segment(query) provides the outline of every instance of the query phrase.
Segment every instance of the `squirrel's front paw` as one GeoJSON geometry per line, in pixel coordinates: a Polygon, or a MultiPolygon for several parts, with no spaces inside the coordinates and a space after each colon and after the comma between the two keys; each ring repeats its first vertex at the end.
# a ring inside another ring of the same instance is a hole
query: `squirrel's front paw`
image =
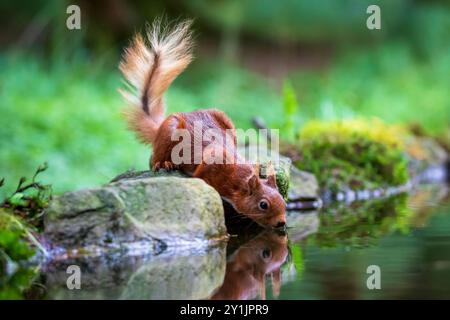
{"type": "Polygon", "coordinates": [[[178,166],[174,164],[170,161],[159,161],[161,162],[156,162],[152,168],[155,172],[160,170],[161,169],[165,169],[166,171],[170,171],[174,170],[178,168],[178,166]]]}

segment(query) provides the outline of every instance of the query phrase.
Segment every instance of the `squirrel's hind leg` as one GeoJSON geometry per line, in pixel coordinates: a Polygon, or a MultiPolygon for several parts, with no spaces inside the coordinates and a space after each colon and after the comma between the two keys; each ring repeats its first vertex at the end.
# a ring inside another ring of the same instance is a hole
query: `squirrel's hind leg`
{"type": "Polygon", "coordinates": [[[150,166],[153,171],[157,171],[161,169],[165,169],[167,171],[171,171],[175,169],[179,169],[181,165],[174,164],[172,160],[172,150],[180,141],[172,141],[172,136],[175,130],[182,129],[185,127],[184,120],[179,118],[176,114],[172,114],[162,123],[158,131],[153,148],[153,154],[150,162],[150,166]]]}

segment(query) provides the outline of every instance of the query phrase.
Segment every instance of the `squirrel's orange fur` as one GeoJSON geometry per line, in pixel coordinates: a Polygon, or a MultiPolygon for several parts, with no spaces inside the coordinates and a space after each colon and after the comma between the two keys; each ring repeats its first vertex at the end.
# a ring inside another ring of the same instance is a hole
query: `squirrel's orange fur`
{"type": "MultiPolygon", "coordinates": [[[[121,92],[132,108],[126,110],[126,116],[130,129],[135,132],[140,140],[145,143],[153,145],[153,153],[151,164],[153,171],[162,168],[170,170],[175,168],[171,158],[172,149],[179,143],[171,140],[172,133],[178,129],[186,129],[194,136],[193,122],[201,121],[204,130],[209,129],[220,130],[224,136],[231,134],[233,143],[219,146],[226,156],[238,157],[233,123],[224,113],[218,110],[212,109],[183,113],[174,113],[166,117],[163,95],[173,81],[188,65],[192,60],[192,35],[190,30],[191,22],[187,21],[178,24],[173,28],[162,28],[160,22],[156,21],[147,33],[147,40],[138,34],[134,38],[133,42],[125,51],[120,65],[120,69],[131,87],[131,90],[121,92]]],[[[231,203],[238,212],[249,217],[261,225],[278,226],[285,224],[285,203],[277,189],[275,177],[271,176],[267,179],[260,179],[252,164],[207,164],[203,162],[195,165],[192,160],[191,164],[182,164],[175,167],[188,174],[202,179],[216,189],[223,198],[231,203]],[[269,205],[267,209],[263,209],[262,201],[269,205]]],[[[194,159],[195,148],[191,148],[191,160],[194,159]]],[[[204,148],[212,142],[202,142],[204,148]]]]}
{"type": "Polygon", "coordinates": [[[271,275],[272,283],[272,295],[275,299],[280,294],[281,280],[281,266],[286,260],[288,256],[288,240],[287,235],[283,235],[272,232],[263,234],[243,245],[228,259],[226,266],[225,278],[223,283],[211,297],[212,300],[247,300],[254,299],[259,295],[261,299],[265,300],[266,287],[265,282],[267,275],[271,275]]]}

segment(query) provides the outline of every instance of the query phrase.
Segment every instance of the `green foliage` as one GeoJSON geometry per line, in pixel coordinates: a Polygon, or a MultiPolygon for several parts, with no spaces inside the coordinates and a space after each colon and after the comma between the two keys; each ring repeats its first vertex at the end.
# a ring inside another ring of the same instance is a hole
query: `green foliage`
{"type": "MultiPolygon", "coordinates": [[[[43,227],[43,210],[47,205],[51,195],[51,188],[36,181],[37,176],[47,169],[46,163],[38,168],[32,178],[30,183],[26,184],[27,179],[22,176],[14,193],[3,201],[0,205],[0,299],[21,299],[25,289],[29,288],[37,272],[31,268],[22,265],[36,254],[36,247],[45,251],[34,235],[43,227]]],[[[0,185],[3,185],[4,179],[2,179],[0,185]]]]}
{"type": "Polygon", "coordinates": [[[220,63],[214,60],[203,59],[192,65],[174,84],[169,90],[167,97],[169,112],[182,111],[191,111],[196,109],[217,108],[225,112],[233,121],[237,128],[247,129],[253,127],[251,120],[256,114],[264,119],[280,120],[282,113],[282,104],[278,93],[266,80],[248,70],[224,63],[220,63]]]}
{"type": "Polygon", "coordinates": [[[355,119],[349,120],[324,122],[318,121],[310,122],[301,129],[299,139],[299,147],[304,157],[294,163],[298,168],[314,173],[318,178],[320,187],[324,189],[334,191],[344,190],[348,188],[357,190],[370,189],[392,185],[402,185],[408,180],[407,159],[403,151],[403,131],[398,127],[386,125],[378,119],[369,120],[355,119]]]}
{"type": "Polygon", "coordinates": [[[301,116],[303,120],[314,119],[330,120],[357,116],[378,117],[389,123],[403,123],[416,122],[422,125],[428,132],[436,134],[446,130],[450,122],[450,93],[448,89],[450,85],[450,56],[447,50],[433,50],[434,55],[428,60],[421,59],[415,54],[411,45],[403,42],[386,42],[385,44],[368,48],[350,48],[337,56],[332,66],[319,72],[305,71],[296,72],[289,74],[296,91],[302,98],[301,116]]]}
{"type": "Polygon", "coordinates": [[[48,167],[46,163],[38,167],[29,184],[24,183],[28,180],[24,177],[20,178],[19,184],[13,194],[5,199],[0,205],[0,207],[12,212],[17,216],[25,220],[26,222],[41,231],[43,224],[43,211],[47,206],[51,196],[52,190],[50,185],[44,185],[37,181],[36,179],[38,175],[48,169],[48,167]]]}
{"type": "Polygon", "coordinates": [[[393,1],[385,0],[349,0],[345,1],[323,0],[319,1],[295,0],[274,1],[270,0],[224,1],[190,0],[185,3],[186,7],[196,16],[215,28],[220,30],[232,28],[244,33],[267,39],[286,42],[320,42],[337,43],[352,40],[368,41],[377,38],[380,34],[368,33],[364,27],[367,19],[366,10],[369,5],[378,3],[383,9],[383,28],[379,32],[383,36],[396,33],[406,22],[404,11],[411,12],[414,8],[410,1],[404,0],[393,1]]]}
{"type": "MultiPolygon", "coordinates": [[[[13,228],[11,229],[0,229],[0,251],[6,254],[11,260],[16,261],[25,260],[33,256],[34,252],[30,247],[27,242],[24,242],[23,239],[24,234],[22,228],[13,228]]],[[[5,219],[2,216],[0,219],[5,219]]]]}
{"type": "Polygon", "coordinates": [[[23,291],[29,287],[35,275],[35,271],[28,267],[22,267],[19,265],[34,256],[35,251],[31,244],[36,241],[30,231],[32,227],[28,225],[17,217],[1,207],[0,210],[0,300],[5,299],[21,299],[23,291]],[[11,270],[12,265],[14,269],[11,270]]]}
{"type": "Polygon", "coordinates": [[[290,81],[285,81],[283,87],[283,108],[284,112],[285,120],[283,128],[284,138],[288,140],[294,139],[295,116],[298,112],[299,107],[298,104],[296,94],[292,85],[290,81]]]}
{"type": "MultiPolygon", "coordinates": [[[[0,278],[5,277],[7,263],[15,263],[28,260],[35,254],[35,247],[45,251],[35,237],[34,234],[43,229],[43,212],[49,201],[51,196],[51,187],[47,185],[43,185],[36,180],[37,176],[47,169],[47,164],[38,167],[32,178],[30,183],[26,184],[27,179],[24,177],[21,178],[15,192],[0,203],[0,263],[2,267],[0,274],[0,278]]],[[[3,185],[5,179],[2,179],[0,185],[3,185]]]]}
{"type": "Polygon", "coordinates": [[[415,50],[419,53],[421,57],[431,60],[438,56],[447,55],[450,49],[450,43],[448,40],[448,30],[450,30],[450,7],[444,5],[444,1],[441,3],[428,4],[423,3],[415,10],[413,11],[411,16],[408,20],[408,34],[415,50]]]}
{"type": "Polygon", "coordinates": [[[38,247],[43,249],[33,234],[36,230],[34,227],[9,210],[0,207],[0,255],[7,259],[9,261],[17,262],[24,261],[32,257],[36,253],[35,248],[38,247]]]}
{"type": "MultiPolygon", "coordinates": [[[[9,181],[18,179],[41,163],[48,161],[49,169],[43,179],[45,183],[53,183],[57,191],[66,190],[108,181],[114,175],[136,165],[140,159],[145,163],[149,153],[144,147],[140,147],[131,134],[127,132],[120,116],[121,99],[117,91],[120,83],[118,78],[112,74],[100,74],[98,69],[102,64],[88,64],[78,61],[49,67],[42,61],[33,57],[17,54],[8,56],[0,56],[2,75],[0,85],[4,94],[0,95],[0,106],[2,113],[0,120],[0,161],[9,170],[2,170],[1,174],[9,181]]],[[[0,192],[5,195],[13,191],[9,185],[0,192]]]]}

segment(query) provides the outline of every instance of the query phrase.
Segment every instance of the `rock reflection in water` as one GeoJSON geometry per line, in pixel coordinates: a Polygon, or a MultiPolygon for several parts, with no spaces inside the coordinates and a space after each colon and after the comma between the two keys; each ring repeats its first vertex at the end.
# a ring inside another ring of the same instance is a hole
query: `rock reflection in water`
{"type": "Polygon", "coordinates": [[[108,256],[73,259],[58,261],[52,261],[41,270],[41,279],[42,287],[46,290],[38,297],[33,298],[46,299],[206,299],[222,284],[224,278],[226,257],[224,244],[206,250],[196,251],[181,249],[174,252],[169,251],[157,256],[126,256],[120,257],[108,256]],[[81,270],[81,290],[68,290],[66,283],[68,277],[67,270],[68,265],[78,265],[81,270]]]}

